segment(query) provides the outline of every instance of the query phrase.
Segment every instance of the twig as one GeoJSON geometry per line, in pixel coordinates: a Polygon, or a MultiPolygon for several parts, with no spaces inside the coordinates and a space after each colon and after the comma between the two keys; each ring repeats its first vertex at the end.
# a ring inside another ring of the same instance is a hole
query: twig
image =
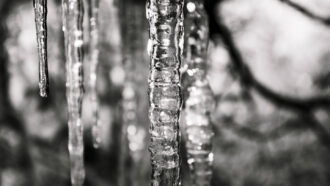
{"type": "Polygon", "coordinates": [[[217,1],[210,1],[210,3],[206,4],[206,8],[209,15],[210,28],[210,32],[211,36],[218,34],[221,38],[232,60],[233,70],[236,76],[238,75],[240,83],[246,88],[252,88],[262,96],[270,101],[274,104],[278,106],[300,111],[306,111],[317,108],[330,108],[330,96],[320,96],[305,98],[300,98],[292,97],[278,93],[272,90],[265,85],[258,81],[251,72],[250,68],[245,62],[234,40],[230,31],[227,27],[222,21],[221,17],[216,15],[214,9],[216,6],[217,1]]]}
{"type": "Polygon", "coordinates": [[[278,0],[281,2],[286,4],[299,12],[308,17],[318,22],[327,26],[330,26],[330,16],[329,18],[325,18],[318,15],[310,11],[306,8],[292,1],[288,0],[278,0]]]}
{"type": "MultiPolygon", "coordinates": [[[[280,126],[269,131],[263,132],[256,130],[246,126],[241,126],[230,118],[223,118],[220,123],[222,123],[221,127],[231,130],[237,135],[248,140],[253,141],[259,143],[264,143],[273,141],[277,140],[286,135],[293,132],[297,132],[303,130],[309,130],[313,132],[320,143],[321,144],[328,149],[330,149],[330,134],[327,129],[325,129],[319,121],[310,113],[305,112],[301,112],[300,114],[301,116],[299,120],[298,118],[294,119],[288,120],[280,126]]],[[[216,131],[220,131],[220,126],[214,125],[216,131]]]]}
{"type": "MultiPolygon", "coordinates": [[[[231,119],[227,118],[225,118],[222,126],[233,131],[238,135],[252,141],[263,143],[276,140],[279,139],[285,135],[292,132],[297,132],[298,130],[296,129],[307,129],[308,127],[306,122],[301,120],[302,119],[294,119],[288,120],[285,122],[280,126],[269,131],[263,132],[256,130],[246,126],[241,126],[237,123],[231,119]]],[[[216,129],[219,130],[221,129],[216,129]]]]}
{"type": "Polygon", "coordinates": [[[328,130],[311,114],[305,114],[305,119],[303,119],[307,122],[309,122],[309,126],[312,131],[316,134],[316,136],[319,140],[321,144],[322,144],[329,149],[330,149],[330,134],[328,130]]]}

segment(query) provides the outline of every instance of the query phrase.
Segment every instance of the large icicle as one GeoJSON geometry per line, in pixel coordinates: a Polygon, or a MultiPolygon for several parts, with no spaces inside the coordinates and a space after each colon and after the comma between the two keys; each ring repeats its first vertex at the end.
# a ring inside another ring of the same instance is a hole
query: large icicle
{"type": "Polygon", "coordinates": [[[49,90],[49,84],[47,54],[47,0],[33,0],[33,3],[35,15],[36,30],[37,40],[38,51],[39,71],[39,93],[41,97],[47,97],[49,90]]]}
{"type": "Polygon", "coordinates": [[[187,3],[187,14],[185,20],[185,62],[184,85],[186,96],[184,114],[184,134],[187,152],[187,157],[191,175],[191,179],[194,186],[209,186],[212,175],[212,165],[213,161],[212,144],[213,131],[210,119],[210,115],[214,108],[215,107],[213,94],[206,77],[207,65],[207,52],[209,36],[208,25],[208,18],[203,5],[203,0],[189,0],[187,3]]]}
{"type": "Polygon", "coordinates": [[[100,126],[99,113],[98,108],[99,110],[99,105],[96,86],[97,78],[97,72],[99,52],[99,36],[98,38],[99,32],[99,0],[88,0],[88,4],[89,8],[88,7],[89,21],[89,32],[90,42],[89,49],[90,55],[89,53],[90,71],[89,77],[90,89],[90,97],[92,105],[93,119],[92,131],[93,143],[93,147],[98,148],[101,141],[101,139],[99,134],[100,126]]]}
{"type": "Polygon", "coordinates": [[[67,76],[67,80],[66,84],[67,90],[67,98],[69,117],[68,125],[69,127],[69,139],[68,146],[70,155],[71,167],[71,181],[74,186],[79,186],[83,185],[85,175],[83,157],[83,125],[81,121],[82,101],[84,92],[83,85],[83,21],[83,16],[84,12],[83,5],[83,0],[62,0],[63,26],[65,41],[66,60],[67,76]]]}
{"type": "Polygon", "coordinates": [[[149,81],[149,101],[150,103],[149,116],[151,124],[150,128],[151,140],[149,148],[151,153],[152,175],[151,185],[156,186],[175,186],[180,185],[180,165],[179,146],[180,134],[178,122],[180,113],[181,105],[180,68],[183,43],[183,0],[148,0],[147,5],[147,16],[150,26],[150,31],[148,47],[148,52],[151,59],[149,81]]]}

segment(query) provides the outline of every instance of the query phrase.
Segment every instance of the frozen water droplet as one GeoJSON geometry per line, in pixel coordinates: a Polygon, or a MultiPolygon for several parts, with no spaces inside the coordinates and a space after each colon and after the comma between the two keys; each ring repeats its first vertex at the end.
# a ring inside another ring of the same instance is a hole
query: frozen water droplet
{"type": "Polygon", "coordinates": [[[196,7],[194,3],[192,2],[188,2],[186,6],[187,6],[188,13],[189,11],[190,13],[195,11],[196,7]]]}

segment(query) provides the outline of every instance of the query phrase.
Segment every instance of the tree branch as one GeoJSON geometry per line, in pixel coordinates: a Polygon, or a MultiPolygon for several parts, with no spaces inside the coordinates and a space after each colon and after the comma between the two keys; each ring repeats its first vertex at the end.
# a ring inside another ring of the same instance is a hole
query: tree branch
{"type": "Polygon", "coordinates": [[[207,11],[209,15],[210,30],[211,38],[219,34],[232,60],[233,71],[238,77],[241,84],[248,89],[248,88],[252,88],[262,96],[276,105],[280,107],[284,107],[300,111],[306,111],[317,108],[330,108],[330,96],[321,96],[306,98],[300,98],[292,97],[278,93],[272,90],[257,80],[252,73],[249,67],[245,62],[235,42],[229,29],[222,21],[221,17],[217,16],[214,10],[218,1],[208,1],[205,6],[207,11]]]}
{"type": "Polygon", "coordinates": [[[325,18],[318,15],[310,11],[306,8],[292,1],[288,0],[278,0],[281,2],[288,5],[289,6],[306,16],[318,22],[327,26],[330,26],[330,16],[329,18],[325,18]]]}
{"type": "Polygon", "coordinates": [[[322,144],[329,149],[330,149],[330,134],[328,130],[311,114],[309,113],[305,114],[304,115],[304,120],[309,123],[310,130],[312,130],[316,135],[316,136],[320,142],[322,144]]]}
{"type": "MultiPolygon", "coordinates": [[[[232,131],[238,136],[255,142],[260,143],[270,142],[278,139],[288,134],[293,132],[297,132],[303,130],[309,130],[313,132],[320,143],[321,144],[328,149],[330,149],[330,134],[328,130],[310,113],[306,112],[300,112],[301,117],[293,119],[288,120],[278,127],[266,132],[262,132],[251,128],[246,126],[241,126],[230,118],[223,118],[221,122],[223,127],[232,131]]],[[[214,124],[215,129],[220,132],[220,127],[214,124]]]]}
{"type": "Polygon", "coordinates": [[[305,121],[302,120],[297,118],[295,119],[288,120],[280,126],[271,130],[266,132],[262,132],[258,131],[246,126],[241,126],[230,118],[224,118],[224,121],[220,122],[224,124],[223,127],[224,127],[231,130],[237,134],[239,136],[255,142],[263,143],[273,141],[278,139],[287,134],[292,132],[296,132],[300,130],[307,129],[308,127],[305,121]]]}

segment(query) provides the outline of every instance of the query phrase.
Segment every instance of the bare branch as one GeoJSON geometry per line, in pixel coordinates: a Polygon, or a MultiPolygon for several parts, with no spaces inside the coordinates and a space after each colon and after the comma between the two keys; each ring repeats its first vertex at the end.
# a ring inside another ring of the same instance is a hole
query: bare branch
{"type": "MultiPolygon", "coordinates": [[[[224,124],[222,126],[233,131],[234,132],[239,136],[247,139],[253,141],[260,143],[263,143],[276,140],[288,134],[293,132],[297,132],[301,130],[308,129],[307,122],[297,118],[288,120],[278,127],[266,132],[262,132],[251,128],[246,126],[241,126],[237,123],[230,119],[226,118],[220,123],[224,124]]],[[[217,126],[217,130],[221,130],[217,126]]]]}
{"type": "Polygon", "coordinates": [[[206,8],[209,15],[210,31],[211,37],[216,35],[220,36],[232,60],[233,71],[238,77],[241,84],[247,89],[251,88],[253,89],[262,96],[274,104],[278,106],[300,111],[306,111],[317,108],[330,108],[330,96],[320,96],[305,98],[298,98],[285,95],[276,92],[272,90],[268,87],[257,80],[252,73],[249,67],[245,62],[235,42],[229,29],[223,22],[221,18],[215,14],[214,8],[216,7],[216,1],[209,1],[211,2],[206,4],[206,8]]]}
{"type": "MultiPolygon", "coordinates": [[[[309,130],[313,132],[320,143],[321,144],[328,149],[330,149],[330,133],[311,113],[307,112],[301,112],[299,118],[290,119],[285,122],[280,126],[269,131],[263,132],[256,130],[246,126],[242,126],[234,121],[230,118],[224,118],[218,123],[222,123],[221,127],[228,129],[232,131],[237,135],[248,140],[253,141],[259,143],[264,143],[274,141],[280,139],[280,138],[293,132],[305,131],[309,130]]],[[[221,131],[220,126],[214,125],[215,131],[221,131]]]]}
{"type": "Polygon", "coordinates": [[[326,147],[329,149],[330,149],[330,134],[328,130],[312,115],[310,114],[305,114],[305,116],[304,120],[307,122],[309,122],[309,126],[311,130],[315,133],[320,142],[321,143],[326,147]]]}
{"type": "Polygon", "coordinates": [[[325,18],[318,15],[317,15],[306,8],[292,1],[288,0],[278,0],[281,2],[286,4],[299,12],[308,17],[318,22],[327,26],[330,26],[330,16],[329,18],[325,18]]]}

